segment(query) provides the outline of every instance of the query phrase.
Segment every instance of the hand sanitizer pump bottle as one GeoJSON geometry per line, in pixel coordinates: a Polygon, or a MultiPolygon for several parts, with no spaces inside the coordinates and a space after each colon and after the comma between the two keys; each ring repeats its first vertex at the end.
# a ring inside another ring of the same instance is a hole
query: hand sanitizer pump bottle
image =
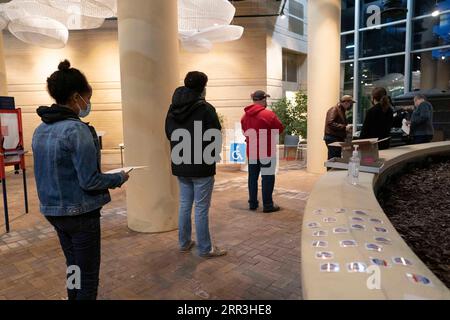
{"type": "Polygon", "coordinates": [[[348,180],[350,184],[354,185],[358,185],[359,181],[359,177],[360,159],[358,149],[359,145],[355,145],[352,157],[350,159],[348,167],[348,180]]]}

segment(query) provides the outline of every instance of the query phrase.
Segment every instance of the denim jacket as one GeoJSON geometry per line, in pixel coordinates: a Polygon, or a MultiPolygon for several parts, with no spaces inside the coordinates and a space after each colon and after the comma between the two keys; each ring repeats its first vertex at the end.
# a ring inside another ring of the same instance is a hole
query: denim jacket
{"type": "MultiPolygon", "coordinates": [[[[120,187],[124,182],[121,174],[102,174],[100,167],[100,151],[98,139],[94,129],[87,124],[82,122],[75,114],[61,118],[56,121],[46,121],[37,109],[44,121],[34,132],[32,144],[34,159],[34,168],[38,194],[40,202],[40,210],[46,216],[77,216],[100,208],[111,201],[108,189],[120,187]]],[[[65,108],[54,105],[52,108],[40,107],[41,113],[44,113],[48,110],[65,108]]]]}

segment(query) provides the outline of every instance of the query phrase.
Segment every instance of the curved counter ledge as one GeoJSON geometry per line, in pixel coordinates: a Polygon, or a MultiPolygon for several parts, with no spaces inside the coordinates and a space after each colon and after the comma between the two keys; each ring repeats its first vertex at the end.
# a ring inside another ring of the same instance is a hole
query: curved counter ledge
{"type": "Polygon", "coordinates": [[[312,191],[305,210],[302,232],[302,275],[303,295],[305,299],[450,299],[450,292],[447,288],[412,251],[397,232],[380,206],[375,196],[374,187],[394,172],[410,161],[434,155],[450,154],[450,141],[400,147],[380,152],[380,157],[387,160],[380,174],[360,173],[359,185],[353,186],[347,182],[347,171],[330,171],[319,180],[312,191]],[[364,272],[348,272],[348,263],[360,262],[353,267],[364,272]],[[372,259],[376,259],[380,265],[378,270],[372,259]],[[380,237],[391,241],[383,244],[382,239],[375,240],[380,237]],[[332,270],[337,264],[340,271],[332,270]],[[351,241],[341,243],[346,240],[354,240],[356,244],[351,241]],[[364,265],[370,269],[364,271],[364,265]]]}

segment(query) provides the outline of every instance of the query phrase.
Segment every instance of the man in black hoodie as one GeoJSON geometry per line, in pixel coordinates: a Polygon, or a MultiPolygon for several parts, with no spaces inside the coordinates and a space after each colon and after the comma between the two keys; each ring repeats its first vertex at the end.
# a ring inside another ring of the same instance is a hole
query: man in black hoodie
{"type": "Polygon", "coordinates": [[[220,160],[221,140],[221,126],[215,108],[205,100],[208,77],[202,72],[195,71],[188,73],[184,81],[185,86],[177,88],[174,93],[172,103],[167,115],[165,128],[167,137],[171,143],[171,149],[172,171],[173,175],[178,177],[180,192],[179,219],[179,240],[181,252],[189,252],[195,244],[191,239],[191,217],[192,207],[195,200],[195,221],[199,255],[203,257],[216,257],[225,255],[226,251],[212,245],[209,229],[209,221],[208,217],[214,183],[214,177],[216,173],[216,161],[220,160]]]}

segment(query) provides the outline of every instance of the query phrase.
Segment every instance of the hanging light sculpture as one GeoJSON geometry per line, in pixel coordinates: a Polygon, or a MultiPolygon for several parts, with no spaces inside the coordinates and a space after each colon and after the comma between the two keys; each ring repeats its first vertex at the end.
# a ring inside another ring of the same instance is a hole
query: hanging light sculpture
{"type": "Polygon", "coordinates": [[[225,0],[178,0],[179,30],[185,31],[192,30],[198,30],[216,25],[229,25],[234,17],[236,9],[229,1],[225,0]]]}
{"type": "Polygon", "coordinates": [[[69,14],[76,14],[82,16],[97,18],[110,18],[114,16],[114,10],[117,5],[116,0],[47,0],[49,4],[53,7],[61,10],[69,14]]]}
{"type": "Polygon", "coordinates": [[[191,52],[209,52],[212,48],[212,43],[232,41],[240,39],[245,28],[238,26],[230,26],[236,10],[234,6],[227,0],[178,0],[179,22],[179,37],[183,48],[191,52]]]}
{"type": "Polygon", "coordinates": [[[63,24],[51,18],[42,16],[27,16],[19,18],[13,20],[8,24],[8,28],[11,33],[20,40],[26,43],[52,49],[62,48],[67,44],[69,33],[67,27],[63,24]]]}

